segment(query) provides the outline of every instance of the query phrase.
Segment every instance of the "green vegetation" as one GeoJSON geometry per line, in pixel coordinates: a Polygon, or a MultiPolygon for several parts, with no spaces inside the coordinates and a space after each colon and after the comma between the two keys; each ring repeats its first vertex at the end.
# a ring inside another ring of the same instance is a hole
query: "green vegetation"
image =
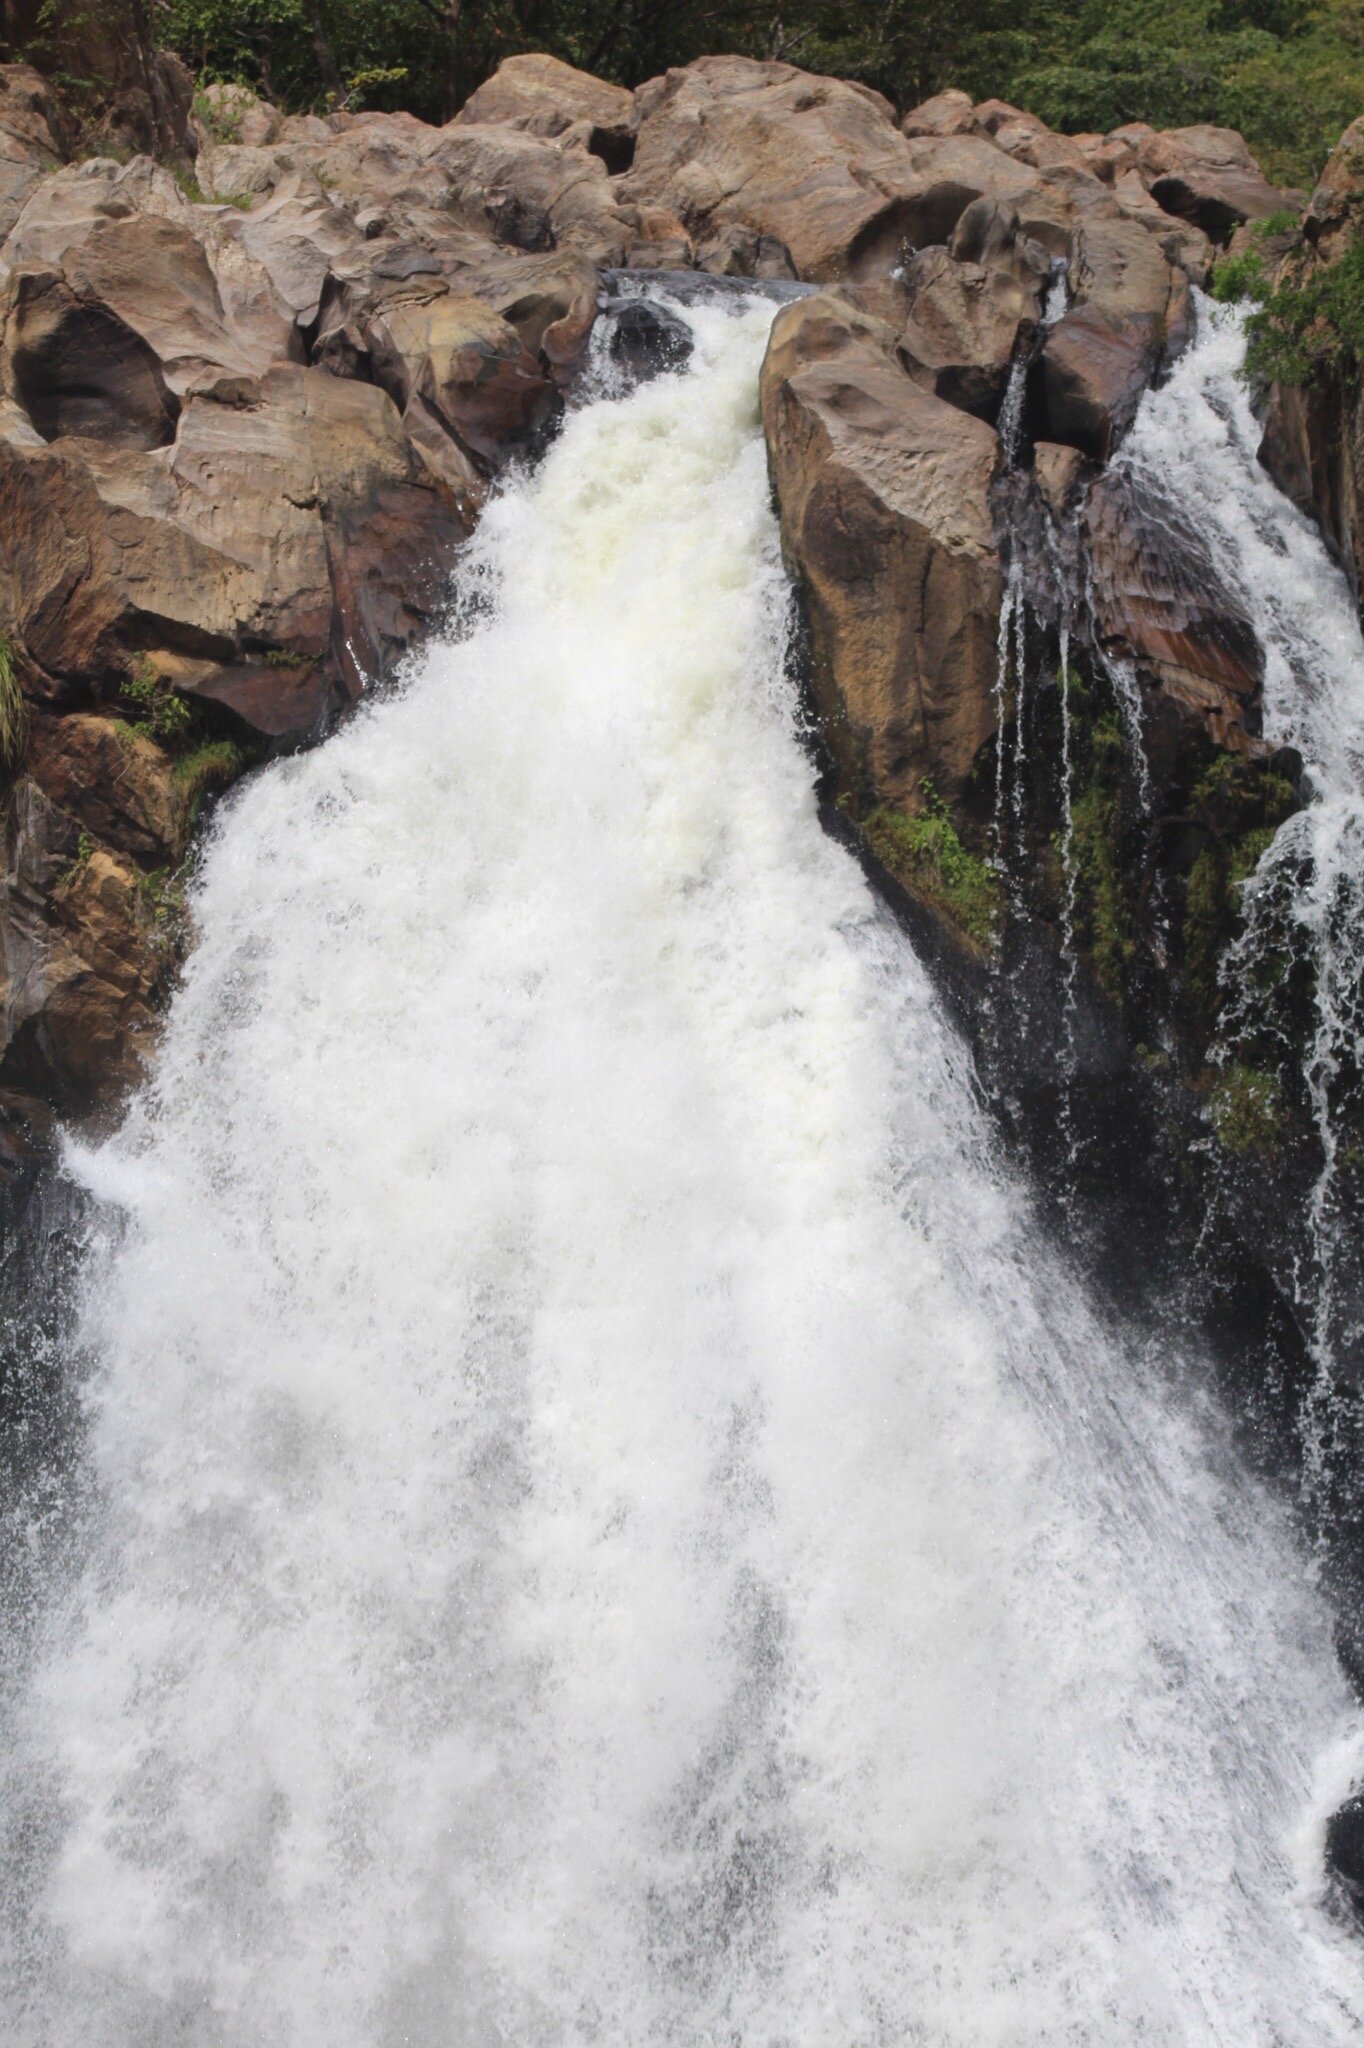
{"type": "Polygon", "coordinates": [[[184,804],[187,828],[192,828],[204,800],[211,792],[224,788],[237,779],[248,764],[246,753],[234,741],[221,739],[203,743],[178,761],[174,770],[177,789],[184,804]]]}
{"type": "Polygon", "coordinates": [[[1252,874],[1279,827],[1298,805],[1293,787],[1285,778],[1233,755],[1220,753],[1197,781],[1190,798],[1189,815],[1206,829],[1208,838],[1186,880],[1182,941],[1185,985],[1195,1005],[1208,1019],[1219,1004],[1221,957],[1241,923],[1241,885],[1252,874]]]}
{"type": "Polygon", "coordinates": [[[1266,245],[1272,238],[1296,235],[1299,219],[1290,212],[1278,212],[1250,225],[1244,232],[1242,249],[1217,261],[1210,288],[1212,296],[1222,303],[1236,303],[1246,300],[1263,301],[1269,294],[1270,286],[1265,260],[1266,245]]]}
{"type": "Polygon", "coordinates": [[[121,695],[139,714],[130,722],[132,730],[156,741],[173,751],[181,750],[191,742],[194,730],[194,713],[192,707],[148,661],[142,659],[121,685],[121,695]]]}
{"type": "Polygon", "coordinates": [[[1123,1001],[1129,972],[1137,953],[1131,919],[1122,882],[1116,836],[1117,810],[1115,795],[1097,779],[1072,805],[1072,857],[1076,879],[1077,935],[1088,953],[1101,988],[1117,1004],[1123,1001]]]}
{"type": "Polygon", "coordinates": [[[1212,1126],[1219,1142],[1226,1150],[1237,1155],[1274,1153],[1283,1143],[1287,1120],[1280,1083],[1275,1076],[1246,1065],[1232,1064],[1221,1070],[1214,1084],[1208,1107],[1212,1126]]]}
{"type": "MultiPolygon", "coordinates": [[[[1242,129],[1272,177],[1308,187],[1342,130],[1364,106],[1364,0],[961,0],[953,7],[924,6],[915,0],[674,0],[351,0],[158,0],[154,11],[142,0],[45,0],[4,10],[1,55],[28,58],[53,79],[78,117],[96,113],[104,88],[87,74],[110,43],[146,43],[153,18],[159,38],[178,51],[201,80],[245,83],[291,111],[407,107],[428,120],[446,120],[507,55],[541,50],[628,87],[708,52],[731,51],[788,61],[868,83],[902,109],[947,86],[1015,101],[1066,131],[1105,130],[1136,119],[1167,127],[1210,121],[1242,129]]],[[[239,121],[199,94],[199,116],[218,141],[239,141],[239,121]]]]}
{"type": "Polygon", "coordinates": [[[27,706],[23,695],[15,649],[9,640],[0,635],[0,767],[12,774],[22,762],[26,746],[28,729],[27,706]]]}
{"type": "Polygon", "coordinates": [[[999,903],[998,881],[987,863],[964,847],[944,802],[926,782],[921,787],[926,809],[912,817],[886,806],[877,807],[863,822],[862,829],[869,847],[886,868],[916,894],[940,909],[977,948],[988,949],[994,941],[999,903]]]}
{"type": "Polygon", "coordinates": [[[1353,373],[1364,360],[1364,244],[1354,244],[1333,264],[1313,264],[1305,255],[1247,320],[1246,375],[1291,385],[1304,383],[1318,372],[1353,373]]]}
{"type": "Polygon", "coordinates": [[[60,878],[59,886],[66,886],[73,882],[89,864],[95,849],[95,843],[87,830],[82,829],[79,835],[76,855],[60,878]]]}

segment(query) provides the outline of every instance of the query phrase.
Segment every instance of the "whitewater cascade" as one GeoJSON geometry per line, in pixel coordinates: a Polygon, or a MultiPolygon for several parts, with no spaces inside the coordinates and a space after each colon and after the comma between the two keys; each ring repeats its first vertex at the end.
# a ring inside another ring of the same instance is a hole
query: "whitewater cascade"
{"type": "Polygon", "coordinates": [[[81,1347],[91,1358],[87,1531],[12,1700],[6,1742],[5,2037],[25,2048],[567,2048],[1258,2044],[1312,2048],[1364,2041],[1359,1947],[1323,1897],[1322,1819],[1358,1770],[1362,1739],[1287,1527],[1231,1461],[1196,1374],[1100,1326],[996,1162],[967,1061],[914,957],[820,821],[784,654],[789,618],[754,396],[770,304],[689,309],[697,344],[689,370],[577,410],[540,468],[493,500],[469,557],[461,625],[325,748],[260,772],[219,814],[193,898],[199,933],[154,1080],[116,1140],[70,1158],[108,1217],[86,1275],[81,1347]]]}
{"type": "Polygon", "coordinates": [[[1264,989],[1299,956],[1311,962],[1315,1024],[1302,1066],[1323,1163],[1310,1207],[1314,1257],[1300,1284],[1319,1377],[1308,1427],[1307,1486],[1323,1489],[1331,1456],[1337,1348],[1364,1334],[1340,1320],[1336,1269],[1352,1249],[1341,1240],[1353,1227],[1337,1206],[1338,1121],[1344,1090],[1355,1083],[1364,1028],[1364,653],[1353,596],[1310,521],[1276,488],[1256,458],[1261,432],[1241,370],[1245,347],[1243,312],[1197,295],[1196,338],[1161,389],[1147,393],[1117,462],[1174,501],[1214,543],[1220,571],[1242,600],[1265,654],[1264,727],[1267,738],[1299,750],[1310,802],[1281,829],[1245,890],[1246,929],[1226,965],[1226,1039],[1263,1023],[1264,989]]]}

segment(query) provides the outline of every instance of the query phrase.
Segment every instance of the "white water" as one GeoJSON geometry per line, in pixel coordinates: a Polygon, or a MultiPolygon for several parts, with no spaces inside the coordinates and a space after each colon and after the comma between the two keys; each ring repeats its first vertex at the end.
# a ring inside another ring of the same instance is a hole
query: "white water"
{"type": "Polygon", "coordinates": [[[698,311],[692,371],[576,415],[539,472],[490,507],[477,554],[493,607],[326,748],[256,777],[214,833],[195,901],[202,939],[175,1007],[157,1081],[118,1140],[76,1164],[127,1223],[90,1275],[91,1459],[99,1496],[87,1563],[54,1615],[8,1754],[8,1797],[35,1809],[23,1900],[11,1888],[5,2035],[25,2048],[642,2048],[1205,2044],[1321,2048],[1364,2040],[1360,1949],[1321,1902],[1321,1817],[1348,1786],[1361,1738],[1289,1537],[1173,1372],[1099,1328],[994,1166],[964,1060],[917,964],[819,822],[782,659],[787,614],[753,397],[768,309],[698,311]]]}
{"type": "Polygon", "coordinates": [[[1147,393],[1119,461],[1164,490],[1211,542],[1221,575],[1242,598],[1265,652],[1264,729],[1268,738],[1300,750],[1313,800],[1280,831],[1247,889],[1247,933],[1230,961],[1233,1028],[1254,1009],[1254,960],[1288,946],[1304,952],[1314,965],[1316,1029],[1303,1072],[1325,1164],[1311,1203],[1317,1270],[1303,1276],[1321,1379],[1317,1406],[1329,1407],[1334,1354],[1339,1338],[1358,1339],[1360,1331],[1336,1327],[1335,1274],[1339,1231],[1353,1227],[1335,1213],[1338,1080],[1357,1058],[1364,1035],[1364,651],[1355,604],[1343,573],[1331,562],[1312,523],[1278,491],[1256,459],[1261,434],[1240,369],[1245,349],[1242,314],[1199,297],[1197,337],[1161,390],[1147,393]]]}

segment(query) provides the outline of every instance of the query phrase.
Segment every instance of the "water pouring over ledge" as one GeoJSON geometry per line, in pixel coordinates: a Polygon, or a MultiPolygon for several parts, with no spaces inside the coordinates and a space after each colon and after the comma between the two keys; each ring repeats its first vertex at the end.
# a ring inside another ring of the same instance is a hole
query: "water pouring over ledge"
{"type": "Polygon", "coordinates": [[[537,474],[502,493],[473,546],[466,625],[326,748],[263,773],[225,810],[208,849],[195,900],[200,932],[154,1082],[116,1141],[71,1160],[109,1215],[86,1277],[82,1343],[92,1355],[85,1539],[15,1703],[5,1758],[11,1845],[3,1996],[12,2039],[207,2048],[548,2043],[1337,2044],[1364,2040],[1359,1952],[1323,1897],[1321,1819],[1349,1784],[1362,1741],[1288,1529],[1231,1461],[1198,1384],[1096,1321],[999,1167],[965,1058],[916,959],[820,824],[784,656],[789,620],[753,394],[771,306],[693,308],[689,370],[577,413],[537,474]]]}

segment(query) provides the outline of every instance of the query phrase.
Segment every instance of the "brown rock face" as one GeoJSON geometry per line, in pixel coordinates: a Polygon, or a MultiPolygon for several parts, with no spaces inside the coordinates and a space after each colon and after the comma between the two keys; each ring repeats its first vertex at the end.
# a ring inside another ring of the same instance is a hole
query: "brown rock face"
{"type": "Polygon", "coordinates": [[[910,227],[909,204],[925,186],[884,101],[864,88],[799,72],[788,65],[716,56],[642,86],[636,96],[636,147],[633,168],[620,183],[623,196],[636,205],[655,205],[676,212],[690,235],[702,239],[732,224],[784,246],[799,276],[814,279],[853,275],[891,260],[910,227]]]}
{"type": "Polygon", "coordinates": [[[786,552],[806,591],[814,645],[817,693],[845,781],[867,801],[889,801],[911,811],[923,805],[925,779],[949,803],[958,798],[995,723],[993,703],[1000,582],[989,496],[1000,458],[994,431],[915,385],[897,360],[895,332],[834,295],[822,294],[787,308],[775,322],[762,376],[763,415],[786,552]]]}
{"type": "Polygon", "coordinates": [[[633,156],[633,94],[544,54],[526,54],[505,59],[495,74],[471,96],[455,118],[459,124],[502,124],[552,138],[572,133],[614,173],[628,168],[633,156]]]}
{"type": "MultiPolygon", "coordinates": [[[[930,786],[970,830],[965,800],[996,717],[1000,504],[1019,490],[1073,525],[1092,467],[1117,445],[1146,383],[1186,332],[1188,279],[1207,275],[1208,235],[1268,210],[1268,188],[1237,138],[1206,130],[1057,137],[1024,110],[948,91],[904,118],[867,88],[773,63],[712,56],[627,92],[542,55],[511,57],[444,128],[404,115],[285,116],[240,86],[211,87],[190,121],[188,80],[137,49],[98,51],[118,155],[137,134],[172,153],[193,140],[202,205],[146,155],[59,165],[68,143],[48,88],[23,66],[0,67],[0,623],[30,708],[28,756],[8,794],[0,1099],[91,1107],[134,1075],[176,945],[148,879],[182,857],[187,809],[175,756],[203,740],[263,749],[311,738],[409,643],[440,604],[449,564],[508,452],[534,447],[587,355],[606,265],[844,282],[780,315],[763,375],[763,406],[785,545],[809,598],[821,700],[849,790],[912,811],[930,786]],[[996,419],[1014,366],[1030,364],[1021,459],[1038,435],[1035,492],[1021,471],[1001,494],[996,419]],[[1069,276],[1066,317],[1042,327],[1049,274],[1069,276]]],[[[1235,620],[1164,560],[1136,509],[1105,484],[1087,512],[1102,638],[1137,663],[1153,694],[1226,745],[1250,744],[1258,676],[1235,620]]],[[[1355,530],[1344,479],[1325,488],[1314,434],[1281,399],[1279,437],[1303,498],[1330,497],[1345,548],[1355,530]]],[[[1351,231],[1354,187],[1339,160],[1317,198],[1322,251],[1351,231]]]]}
{"type": "Polygon", "coordinates": [[[0,1099],[43,1126],[53,1106],[80,1115],[114,1102],[143,1076],[154,1041],[158,1010],[174,960],[137,865],[125,856],[100,848],[86,851],[74,822],[26,777],[10,791],[5,806],[5,869],[0,897],[0,1099]]]}
{"type": "Polygon", "coordinates": [[[1105,460],[1130,424],[1142,394],[1162,361],[1177,352],[1188,337],[1188,284],[1182,273],[1174,272],[1156,240],[1134,222],[1111,218],[1086,221],[1078,231],[1070,271],[1073,305],[1048,335],[1040,366],[1047,436],[1105,460]]]}
{"type": "MultiPolygon", "coordinates": [[[[1190,714],[1216,745],[1234,752],[1251,752],[1259,732],[1264,660],[1249,619],[1223,587],[1203,541],[1168,503],[1147,504],[1124,474],[1109,472],[1093,481],[1085,501],[1084,528],[1090,565],[1094,627],[1105,652],[1136,662],[1154,690],[1179,717],[1190,714]]],[[[1154,704],[1158,724],[1165,708],[1154,704]]]]}
{"type": "Polygon", "coordinates": [[[1237,132],[1205,124],[1166,131],[1142,143],[1137,152],[1139,165],[1147,177],[1151,194],[1162,208],[1193,223],[1215,238],[1224,239],[1239,225],[1289,208],[1296,211],[1301,195],[1274,187],[1264,176],[1241,136],[1237,132]]]}
{"type": "MultiPolygon", "coordinates": [[[[1364,380],[1357,369],[1345,372],[1323,364],[1303,385],[1271,387],[1259,457],[1277,484],[1317,524],[1327,544],[1348,575],[1364,623],[1364,380]]],[[[1279,265],[1277,277],[1300,284],[1359,245],[1364,235],[1364,120],[1363,116],[1348,128],[1330,157],[1302,221],[1302,241],[1296,240],[1279,265]]]]}

